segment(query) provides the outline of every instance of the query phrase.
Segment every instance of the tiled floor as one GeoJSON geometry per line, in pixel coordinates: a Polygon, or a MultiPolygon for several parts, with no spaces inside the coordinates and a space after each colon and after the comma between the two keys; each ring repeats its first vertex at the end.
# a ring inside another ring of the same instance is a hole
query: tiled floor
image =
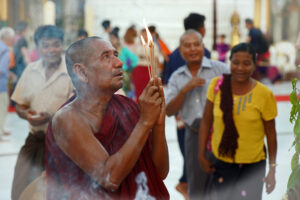
{"type": "MultiPolygon", "coordinates": [[[[277,182],[275,190],[269,196],[264,191],[263,196],[263,200],[280,200],[283,196],[285,192],[288,178],[291,171],[290,166],[290,161],[294,151],[290,149],[293,139],[292,126],[289,122],[289,114],[291,106],[290,106],[289,102],[278,102],[278,117],[276,118],[276,122],[278,145],[278,154],[277,159],[278,165],[276,175],[276,180],[277,182]]],[[[27,122],[17,117],[16,113],[9,113],[7,120],[6,127],[11,131],[11,135],[4,138],[8,141],[0,142],[0,200],[10,200],[10,192],[13,175],[14,166],[16,161],[17,154],[25,139],[28,132],[27,122]]],[[[173,117],[170,118],[167,118],[166,125],[166,131],[170,157],[170,171],[168,176],[165,181],[165,183],[170,193],[172,200],[179,200],[184,198],[174,189],[182,172],[182,159],[177,141],[175,126],[175,121],[173,117]]],[[[289,82],[269,87],[274,91],[275,94],[289,94],[291,87],[289,82]]]]}

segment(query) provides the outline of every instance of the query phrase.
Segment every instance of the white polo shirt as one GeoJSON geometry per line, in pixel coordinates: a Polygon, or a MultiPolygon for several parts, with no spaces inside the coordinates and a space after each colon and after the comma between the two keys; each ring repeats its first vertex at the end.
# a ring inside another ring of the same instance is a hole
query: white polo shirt
{"type": "MultiPolygon", "coordinates": [[[[29,64],[25,69],[19,80],[15,89],[11,97],[12,100],[21,105],[25,105],[38,113],[41,112],[46,112],[53,116],[54,114],[63,103],[65,103],[72,93],[73,89],[73,85],[69,76],[66,68],[65,61],[62,57],[62,60],[60,66],[48,80],[46,80],[45,73],[46,68],[42,64],[42,60],[37,61],[29,64]]],[[[32,133],[41,130],[45,132],[49,123],[39,126],[34,126],[29,125],[32,133]]]]}

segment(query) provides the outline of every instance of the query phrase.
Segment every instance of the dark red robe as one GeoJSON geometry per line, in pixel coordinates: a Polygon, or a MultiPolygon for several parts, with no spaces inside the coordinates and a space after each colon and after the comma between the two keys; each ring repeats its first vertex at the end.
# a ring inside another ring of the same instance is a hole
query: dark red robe
{"type": "MultiPolygon", "coordinates": [[[[71,160],[57,145],[53,136],[50,123],[46,136],[46,152],[47,196],[47,200],[55,200],[62,199],[71,200],[114,199],[135,199],[137,194],[142,195],[140,199],[144,199],[147,192],[156,199],[169,199],[169,194],[151,158],[151,143],[149,138],[147,141],[136,164],[128,175],[121,184],[118,190],[113,192],[105,190],[71,160]],[[139,187],[137,184],[139,181],[139,187]]],[[[116,153],[127,140],[134,128],[139,118],[139,110],[135,102],[126,97],[119,95],[114,95],[108,105],[107,110],[103,119],[101,129],[95,136],[105,148],[109,155],[116,153]]]]}

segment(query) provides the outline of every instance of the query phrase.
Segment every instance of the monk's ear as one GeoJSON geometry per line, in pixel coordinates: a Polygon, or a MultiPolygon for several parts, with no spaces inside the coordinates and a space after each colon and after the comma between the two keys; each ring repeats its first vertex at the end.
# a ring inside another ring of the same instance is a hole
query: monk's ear
{"type": "Polygon", "coordinates": [[[85,69],[86,71],[86,67],[83,64],[79,63],[75,63],[73,66],[73,72],[77,77],[77,78],[83,82],[87,83],[88,82],[88,78],[85,69]]]}

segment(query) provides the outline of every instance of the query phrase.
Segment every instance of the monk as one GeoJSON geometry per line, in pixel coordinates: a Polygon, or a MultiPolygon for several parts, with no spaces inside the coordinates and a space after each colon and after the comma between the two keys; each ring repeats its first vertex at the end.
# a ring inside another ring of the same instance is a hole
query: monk
{"type": "Polygon", "coordinates": [[[89,199],[169,199],[169,194],[163,182],[167,175],[169,170],[168,150],[165,135],[165,103],[162,85],[160,78],[154,78],[150,80],[139,99],[137,104],[127,97],[114,94],[122,85],[122,63],[118,58],[117,52],[109,42],[97,37],[89,37],[72,44],[66,52],[66,61],[67,69],[77,93],[55,114],[46,134],[46,169],[47,199],[74,199],[78,200],[89,199]]]}

